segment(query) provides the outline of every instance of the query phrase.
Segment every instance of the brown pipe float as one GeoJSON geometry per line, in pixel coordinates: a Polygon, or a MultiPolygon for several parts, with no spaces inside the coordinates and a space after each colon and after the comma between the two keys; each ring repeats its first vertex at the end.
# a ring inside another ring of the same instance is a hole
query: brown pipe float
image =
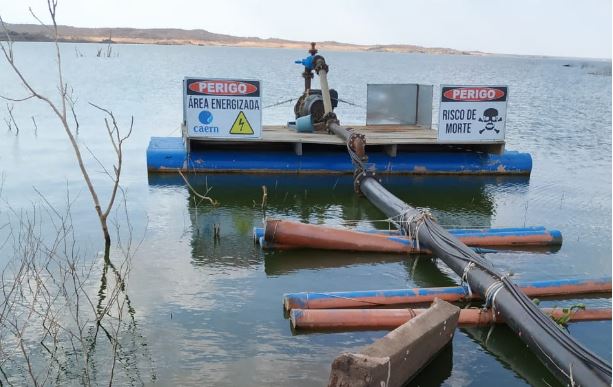
{"type": "MultiPolygon", "coordinates": [[[[356,330],[374,330],[395,329],[418,315],[424,312],[428,309],[338,309],[316,310],[293,309],[289,315],[293,329],[318,330],[341,330],[345,331],[356,330]]],[[[495,318],[493,309],[485,310],[481,309],[461,309],[458,324],[479,326],[505,322],[497,310],[495,318]]],[[[608,308],[602,309],[589,309],[570,312],[570,322],[583,321],[611,320],[612,309],[608,308]]],[[[542,308],[543,313],[558,319],[566,315],[561,308],[542,308]]]]}
{"type": "MultiPolygon", "coordinates": [[[[282,246],[286,249],[291,248],[310,248],[332,250],[338,250],[391,253],[418,253],[427,254],[432,253],[425,249],[418,250],[413,245],[412,241],[401,235],[391,235],[363,232],[282,220],[270,219],[265,223],[264,240],[275,246],[282,246]]],[[[551,244],[553,237],[549,233],[531,234],[521,235],[489,235],[479,236],[458,234],[457,238],[471,247],[498,246],[515,246],[519,245],[542,246],[551,244]]]]}
{"type": "Polygon", "coordinates": [[[279,220],[267,220],[264,233],[264,237],[267,242],[283,245],[307,248],[315,248],[333,250],[344,250],[368,252],[397,253],[414,253],[418,251],[411,244],[399,242],[389,236],[365,233],[308,224],[279,220]]]}

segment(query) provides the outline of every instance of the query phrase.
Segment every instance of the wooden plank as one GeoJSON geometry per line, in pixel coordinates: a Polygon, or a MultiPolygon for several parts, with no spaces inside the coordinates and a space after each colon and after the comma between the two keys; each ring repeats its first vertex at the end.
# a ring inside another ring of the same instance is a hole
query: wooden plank
{"type": "Polygon", "coordinates": [[[333,360],[328,387],[352,386],[359,387],[398,387],[403,386],[431,361],[444,346],[451,341],[458,323],[460,308],[451,304],[437,299],[425,313],[418,316],[392,331],[382,338],[356,353],[343,353],[333,360]]]}
{"type": "MultiPolygon", "coordinates": [[[[391,156],[397,153],[397,145],[434,145],[439,144],[437,138],[437,130],[411,125],[373,125],[369,126],[357,125],[347,125],[366,136],[367,145],[386,145],[385,151],[391,156]]],[[[200,141],[230,144],[247,143],[288,143],[292,145],[296,154],[302,155],[302,144],[317,144],[345,146],[344,140],[326,132],[300,133],[280,124],[262,127],[262,139],[226,139],[212,138],[195,140],[200,141]]],[[[497,153],[504,149],[504,141],[488,143],[479,143],[460,141],[449,145],[479,145],[488,151],[497,153]]]]}

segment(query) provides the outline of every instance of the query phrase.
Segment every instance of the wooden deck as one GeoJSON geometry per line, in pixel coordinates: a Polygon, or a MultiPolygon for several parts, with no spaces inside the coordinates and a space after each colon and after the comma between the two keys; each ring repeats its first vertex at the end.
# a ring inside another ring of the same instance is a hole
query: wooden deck
{"type": "MultiPolygon", "coordinates": [[[[371,145],[412,144],[437,143],[437,131],[430,129],[426,129],[415,126],[351,126],[358,132],[366,135],[367,143],[371,145]]],[[[321,144],[333,144],[344,145],[344,141],[336,136],[324,132],[306,133],[299,133],[284,126],[264,126],[261,141],[266,142],[295,142],[321,144]]]]}
{"type": "MultiPolygon", "coordinates": [[[[371,125],[367,126],[351,125],[356,131],[365,135],[367,146],[383,146],[385,152],[391,156],[395,156],[398,146],[409,145],[437,146],[454,144],[445,144],[437,142],[437,130],[411,125],[371,125]]],[[[345,146],[344,141],[334,135],[324,132],[300,133],[286,126],[262,126],[262,137],[258,139],[251,138],[243,139],[200,138],[191,140],[210,144],[269,143],[282,143],[291,144],[298,155],[302,155],[302,144],[315,144],[345,146]]],[[[481,150],[491,153],[501,153],[504,148],[504,141],[492,143],[482,144],[467,142],[458,142],[457,144],[478,146],[481,150]]]]}

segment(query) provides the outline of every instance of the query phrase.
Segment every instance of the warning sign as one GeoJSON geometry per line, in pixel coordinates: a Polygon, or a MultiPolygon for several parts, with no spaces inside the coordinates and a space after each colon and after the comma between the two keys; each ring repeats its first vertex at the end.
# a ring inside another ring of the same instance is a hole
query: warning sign
{"type": "Polygon", "coordinates": [[[240,111],[230,130],[230,134],[235,135],[253,135],[254,133],[252,128],[243,111],[240,111]]]}
{"type": "Polygon", "coordinates": [[[250,80],[208,79],[186,77],[184,81],[184,117],[187,136],[193,138],[231,138],[235,139],[239,136],[243,138],[261,138],[261,92],[260,81],[250,80]]]}
{"type": "Polygon", "coordinates": [[[505,136],[506,115],[508,87],[504,86],[441,86],[441,99],[439,113],[438,140],[442,142],[460,142],[464,141],[479,142],[491,142],[504,140],[505,136]]]}

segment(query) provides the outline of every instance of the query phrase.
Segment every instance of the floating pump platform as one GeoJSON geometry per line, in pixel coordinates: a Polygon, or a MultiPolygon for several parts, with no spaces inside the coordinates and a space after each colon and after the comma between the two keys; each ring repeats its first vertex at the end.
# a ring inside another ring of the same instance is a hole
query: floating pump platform
{"type": "Polygon", "coordinates": [[[366,123],[355,125],[340,124],[333,112],[339,103],[356,104],[343,99],[339,92],[328,87],[327,75],[329,68],[313,43],[308,57],[295,62],[303,66],[304,90],[300,96],[268,107],[297,100],[293,109],[295,120],[281,126],[262,126],[262,83],[257,79],[219,79],[186,77],[183,83],[183,106],[182,135],[178,137],[152,137],[147,150],[147,167],[149,172],[202,172],[351,174],[355,169],[347,152],[347,142],[330,131],[330,117],[341,128],[348,128],[362,138],[361,156],[367,153],[370,169],[382,174],[447,174],[530,175],[533,162],[529,154],[505,150],[506,117],[508,86],[440,86],[440,96],[434,96],[434,86],[421,84],[367,84],[366,123]],[[433,125],[433,102],[436,98],[440,100],[438,126],[433,125]],[[319,75],[320,89],[313,88],[311,83],[315,71],[319,75]]]}

